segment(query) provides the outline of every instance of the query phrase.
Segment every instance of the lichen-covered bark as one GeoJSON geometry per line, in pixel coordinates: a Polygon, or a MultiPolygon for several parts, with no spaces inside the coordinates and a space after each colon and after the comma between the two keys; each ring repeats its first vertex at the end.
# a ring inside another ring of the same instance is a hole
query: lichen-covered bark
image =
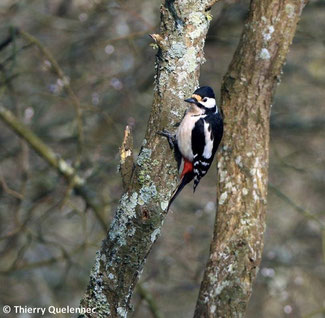
{"type": "Polygon", "coordinates": [[[224,116],[225,130],[222,149],[219,154],[218,167],[218,204],[214,235],[210,251],[210,256],[204,275],[194,317],[243,317],[252,291],[252,285],[261,260],[267,195],[269,142],[269,121],[272,96],[296,29],[297,23],[306,1],[296,0],[252,0],[249,14],[240,42],[223,83],[221,104],[224,116]]]}
{"type": "Polygon", "coordinates": [[[204,61],[203,50],[204,43],[209,24],[209,14],[206,10],[209,1],[171,0],[166,0],[161,7],[161,21],[160,34],[151,35],[158,45],[156,67],[154,100],[148,124],[146,135],[129,184],[121,198],[107,236],[97,254],[95,264],[91,273],[89,286],[81,304],[83,308],[94,309],[94,313],[85,315],[89,317],[125,317],[130,309],[130,300],[136,283],[143,268],[146,258],[158,236],[165,217],[170,196],[176,185],[177,173],[176,166],[167,142],[155,132],[164,129],[174,130],[174,124],[180,121],[186,107],[183,99],[191,94],[198,85],[200,64],[204,61]]]}

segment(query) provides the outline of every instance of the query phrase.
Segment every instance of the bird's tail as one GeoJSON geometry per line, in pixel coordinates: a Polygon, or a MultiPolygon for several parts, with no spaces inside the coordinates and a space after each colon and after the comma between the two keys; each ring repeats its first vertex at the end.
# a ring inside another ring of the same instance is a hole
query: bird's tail
{"type": "Polygon", "coordinates": [[[194,178],[194,174],[193,171],[189,171],[191,172],[186,173],[181,179],[178,185],[174,191],[168,205],[167,210],[168,211],[170,207],[170,206],[175,199],[185,186],[186,185],[194,178]]]}

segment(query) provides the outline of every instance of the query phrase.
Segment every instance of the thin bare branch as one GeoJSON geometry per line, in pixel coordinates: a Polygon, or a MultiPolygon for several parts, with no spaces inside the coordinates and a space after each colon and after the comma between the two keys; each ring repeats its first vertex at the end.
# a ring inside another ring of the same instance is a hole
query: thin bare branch
{"type": "Polygon", "coordinates": [[[69,78],[66,76],[58,63],[50,51],[37,39],[33,36],[27,32],[21,29],[17,32],[26,40],[30,43],[36,45],[41,52],[45,57],[51,64],[52,68],[62,82],[63,86],[69,95],[76,112],[76,118],[78,138],[78,150],[79,157],[76,161],[80,161],[84,140],[83,132],[82,115],[82,111],[79,100],[77,96],[74,92],[71,87],[69,78]]]}
{"type": "Polygon", "coordinates": [[[17,192],[17,191],[11,189],[7,184],[0,170],[0,182],[4,191],[8,194],[16,198],[16,199],[23,200],[23,198],[24,198],[22,194],[17,192]]]}
{"type": "Polygon", "coordinates": [[[77,194],[81,196],[89,207],[91,207],[105,232],[107,229],[106,221],[102,218],[102,208],[100,204],[92,193],[87,187],[84,179],[78,175],[75,169],[71,165],[61,158],[48,146],[26,126],[21,122],[18,119],[11,111],[0,105],[0,118],[17,134],[22,138],[45,160],[61,174],[66,178],[68,182],[72,184],[77,194]]]}
{"type": "Polygon", "coordinates": [[[298,212],[308,219],[312,220],[318,224],[316,225],[319,225],[321,230],[325,230],[325,226],[323,223],[317,216],[298,205],[291,199],[285,194],[276,187],[273,184],[269,183],[269,189],[275,194],[282,200],[292,207],[298,212]]]}
{"type": "Polygon", "coordinates": [[[325,307],[318,309],[314,311],[302,316],[302,318],[311,318],[317,315],[318,316],[320,314],[325,314],[325,307]]]}
{"type": "MultiPolygon", "coordinates": [[[[45,260],[27,263],[23,263],[19,265],[15,261],[14,263],[9,269],[2,271],[0,271],[0,275],[7,275],[14,272],[23,270],[32,269],[48,266],[65,260],[69,260],[70,257],[78,253],[83,250],[84,250],[85,246],[84,242],[81,245],[77,247],[73,250],[69,252],[61,253],[63,254],[57,257],[52,257],[45,260]]],[[[25,246],[22,248],[22,252],[26,248],[25,246]]]]}
{"type": "Polygon", "coordinates": [[[148,305],[149,308],[151,313],[154,318],[162,318],[162,315],[159,310],[157,305],[152,296],[143,286],[141,283],[138,283],[136,290],[137,290],[141,298],[145,300],[148,305]]]}

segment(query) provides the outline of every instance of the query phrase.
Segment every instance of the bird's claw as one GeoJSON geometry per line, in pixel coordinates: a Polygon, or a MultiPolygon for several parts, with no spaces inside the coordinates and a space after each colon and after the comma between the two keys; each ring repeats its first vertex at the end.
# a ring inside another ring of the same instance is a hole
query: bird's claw
{"type": "Polygon", "coordinates": [[[171,133],[165,130],[161,130],[163,131],[158,131],[157,134],[159,135],[167,138],[169,144],[171,149],[174,149],[176,141],[176,136],[175,134],[171,134],[171,133]]]}

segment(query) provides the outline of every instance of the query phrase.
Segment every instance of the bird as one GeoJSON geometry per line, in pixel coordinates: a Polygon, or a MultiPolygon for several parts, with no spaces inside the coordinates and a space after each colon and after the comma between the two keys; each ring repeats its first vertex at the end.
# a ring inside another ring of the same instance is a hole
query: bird
{"type": "Polygon", "coordinates": [[[223,134],[223,119],[216,103],[215,95],[213,89],[208,86],[203,86],[196,89],[190,98],[184,100],[190,104],[186,112],[177,129],[176,133],[173,134],[165,130],[158,132],[161,136],[167,137],[170,147],[174,149],[174,155],[177,162],[180,175],[180,179],[178,184],[172,194],[167,207],[167,212],[170,206],[178,195],[186,185],[194,179],[193,188],[194,193],[202,177],[204,177],[212,164],[214,157],[222,138],[223,134]]]}

